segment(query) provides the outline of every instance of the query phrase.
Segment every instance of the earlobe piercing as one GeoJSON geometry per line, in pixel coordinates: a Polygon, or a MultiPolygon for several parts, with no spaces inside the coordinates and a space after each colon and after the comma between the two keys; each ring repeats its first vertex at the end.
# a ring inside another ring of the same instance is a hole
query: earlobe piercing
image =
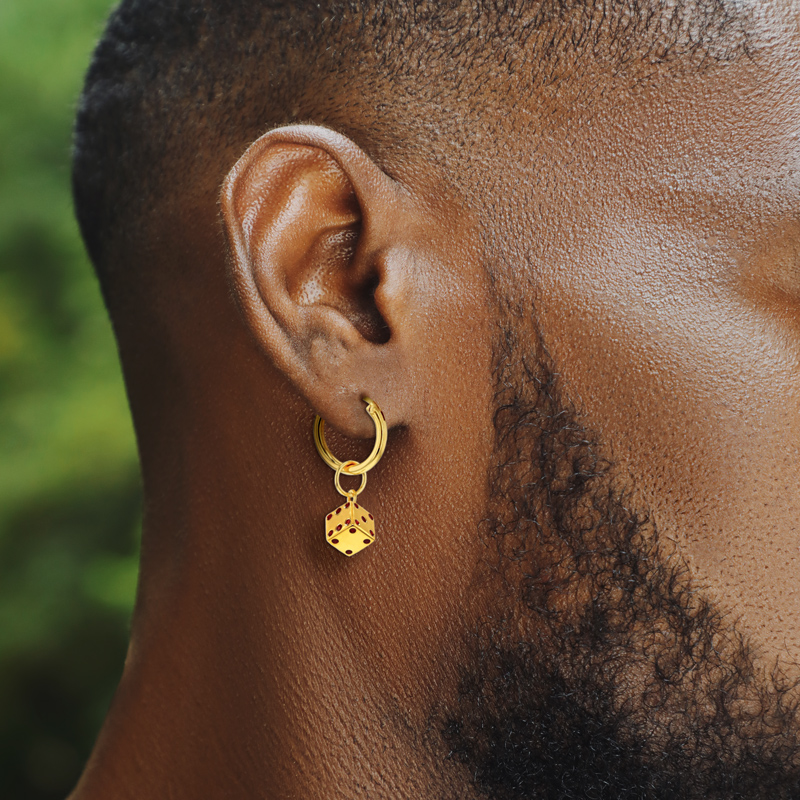
{"type": "Polygon", "coordinates": [[[337,491],[347,500],[326,516],[326,541],[338,550],[349,557],[366,548],[375,540],[375,524],[373,515],[357,502],[357,498],[366,486],[367,472],[377,464],[385,451],[388,434],[388,430],[384,416],[377,404],[365,396],[366,410],[374,422],[376,432],[373,450],[363,462],[350,461],[342,462],[333,455],[326,442],[324,432],[325,422],[318,414],[315,418],[313,431],[315,444],[320,455],[327,465],[335,471],[334,484],[337,491]],[[341,487],[340,478],[342,474],[355,476],[361,474],[361,483],[358,489],[346,491],[341,487]]]}

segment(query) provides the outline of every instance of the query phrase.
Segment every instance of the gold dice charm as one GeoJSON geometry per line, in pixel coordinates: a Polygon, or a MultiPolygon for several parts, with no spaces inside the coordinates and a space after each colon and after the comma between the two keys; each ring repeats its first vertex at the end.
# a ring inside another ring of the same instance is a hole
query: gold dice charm
{"type": "Polygon", "coordinates": [[[364,507],[357,503],[353,497],[349,497],[344,503],[326,516],[326,539],[334,547],[347,556],[352,556],[364,549],[375,540],[375,525],[373,516],[364,507]]]}
{"type": "Polygon", "coordinates": [[[314,423],[314,441],[318,451],[324,462],[334,470],[334,487],[345,499],[344,503],[326,516],[326,540],[335,548],[346,556],[353,556],[375,541],[375,525],[373,515],[357,502],[357,497],[365,488],[367,481],[367,472],[377,464],[385,451],[388,432],[386,420],[382,412],[375,402],[367,397],[363,397],[367,412],[375,426],[375,443],[369,456],[362,462],[350,460],[342,462],[333,455],[328,446],[324,436],[325,421],[317,414],[314,423]],[[358,489],[344,490],[339,482],[342,474],[352,477],[360,477],[360,485],[358,489]]]}

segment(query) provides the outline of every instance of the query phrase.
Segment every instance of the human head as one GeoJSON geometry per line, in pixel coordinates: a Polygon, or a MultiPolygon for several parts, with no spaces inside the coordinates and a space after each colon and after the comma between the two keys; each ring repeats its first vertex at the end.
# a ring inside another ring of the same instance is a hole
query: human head
{"type": "MultiPolygon", "coordinates": [[[[209,518],[230,516],[227,497],[249,523],[263,516],[287,477],[310,469],[299,445],[313,409],[350,437],[370,435],[360,396],[378,399],[395,433],[384,501],[393,532],[400,534],[403,507],[427,507],[436,543],[412,529],[405,542],[419,554],[402,575],[415,590],[405,605],[437,633],[483,629],[487,608],[496,622],[463,672],[485,712],[451,710],[446,732],[489,790],[514,797],[497,764],[513,761],[481,727],[499,685],[553,684],[525,698],[525,709],[553,710],[540,700],[571,694],[583,713],[553,718],[617,726],[601,740],[624,755],[619,776],[649,770],[666,776],[657,791],[674,792],[679,773],[658,766],[644,742],[673,755],[682,741],[685,777],[717,758],[738,780],[796,766],[793,681],[800,607],[793,597],[794,522],[800,499],[785,479],[800,442],[795,312],[797,83],[797,8],[697,2],[652,5],[532,3],[249,5],[123,3],[98,50],[78,120],[75,181],[78,213],[115,322],[136,420],[151,513],[192,518],[199,503],[209,518]],[[474,605],[457,592],[475,579],[488,555],[508,592],[487,578],[474,605]],[[646,598],[625,595],[620,573],[646,598]],[[697,704],[679,725],[679,702],[697,704]],[[715,708],[726,690],[736,708],[715,708]],[[625,669],[609,681],[614,657],[625,669]],[[700,734],[719,745],[699,747],[700,734]]],[[[433,639],[411,625],[405,635],[433,659],[433,639]]],[[[364,565],[349,575],[391,597],[393,586],[373,585],[364,565]]],[[[325,556],[299,546],[323,572],[325,556]]],[[[398,538],[385,557],[403,558],[398,538]]],[[[522,725],[513,734],[530,742],[531,729],[522,725]]],[[[290,517],[303,531],[305,509],[290,517]]],[[[645,790],[628,782],[616,792],[645,790]]]]}

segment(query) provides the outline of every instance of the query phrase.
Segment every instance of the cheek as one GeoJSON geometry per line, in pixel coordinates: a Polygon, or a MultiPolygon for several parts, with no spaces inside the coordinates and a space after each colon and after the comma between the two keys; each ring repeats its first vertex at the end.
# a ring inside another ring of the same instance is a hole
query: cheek
{"type": "MultiPolygon", "coordinates": [[[[542,275],[538,310],[542,331],[568,396],[579,409],[665,537],[677,541],[700,585],[705,586],[728,609],[734,609],[761,644],[777,652],[785,645],[794,659],[800,655],[800,602],[794,588],[800,572],[800,533],[795,522],[800,515],[800,493],[795,475],[800,449],[800,337],[784,313],[748,299],[730,280],[720,279],[679,243],[666,254],[662,246],[632,245],[622,236],[624,248],[594,247],[592,257],[573,260],[569,269],[557,267],[542,275]]],[[[670,241],[663,232],[653,235],[652,241],[670,241]]]]}

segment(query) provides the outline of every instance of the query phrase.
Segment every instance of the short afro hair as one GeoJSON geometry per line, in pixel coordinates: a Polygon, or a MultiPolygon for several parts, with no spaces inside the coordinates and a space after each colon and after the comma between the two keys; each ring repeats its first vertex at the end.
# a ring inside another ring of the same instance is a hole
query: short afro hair
{"type": "MultiPolygon", "coordinates": [[[[729,60],[748,49],[739,7],[722,0],[124,0],[113,13],[92,58],[78,110],[74,139],[73,186],[78,221],[107,299],[122,268],[147,234],[147,218],[157,204],[168,203],[169,180],[177,164],[188,174],[206,174],[222,151],[236,155],[268,128],[301,120],[333,125],[363,140],[392,137],[398,142],[436,137],[448,141],[455,108],[496,77],[532,88],[568,81],[578,65],[590,60],[617,74],[640,64],[655,68],[729,60]]],[[[210,177],[220,184],[226,170],[210,177]]]]}

